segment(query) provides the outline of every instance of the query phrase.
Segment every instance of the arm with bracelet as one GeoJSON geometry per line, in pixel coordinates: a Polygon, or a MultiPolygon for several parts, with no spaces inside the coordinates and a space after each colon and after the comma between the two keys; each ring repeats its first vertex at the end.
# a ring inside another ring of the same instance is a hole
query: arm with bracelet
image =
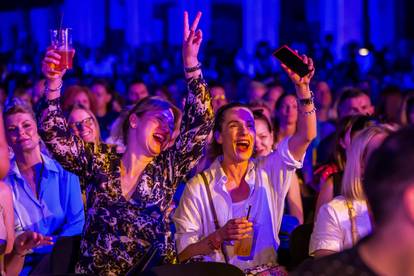
{"type": "Polygon", "coordinates": [[[317,132],[316,125],[316,109],[314,105],[314,97],[312,92],[309,87],[310,81],[314,74],[315,70],[312,59],[304,55],[302,57],[303,62],[308,66],[309,72],[308,74],[302,77],[287,67],[286,65],[282,64],[282,68],[286,71],[295,86],[296,92],[298,99],[298,119],[296,131],[289,141],[289,149],[291,153],[296,160],[302,160],[307,148],[311,142],[316,136],[317,132]]]}

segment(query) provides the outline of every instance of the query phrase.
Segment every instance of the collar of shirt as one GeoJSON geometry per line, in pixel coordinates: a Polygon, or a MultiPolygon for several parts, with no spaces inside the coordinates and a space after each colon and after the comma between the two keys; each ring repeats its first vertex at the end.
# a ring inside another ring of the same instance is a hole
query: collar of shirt
{"type": "MultiPolygon", "coordinates": [[[[53,172],[58,173],[59,171],[52,159],[42,153],[41,152],[41,156],[44,164],[44,177],[48,176],[49,171],[53,172]]],[[[20,179],[24,179],[23,178],[19,169],[16,162],[15,158],[13,158],[10,163],[10,169],[8,175],[8,176],[12,177],[14,176],[20,179]]],[[[15,182],[10,183],[13,185],[14,183],[15,182]]]]}
{"type": "MultiPolygon", "coordinates": [[[[228,180],[228,179],[225,173],[221,164],[223,160],[223,156],[218,156],[212,164],[210,168],[211,176],[211,182],[212,182],[214,186],[216,186],[226,193],[228,194],[228,192],[225,186],[225,184],[228,180]]],[[[250,159],[248,163],[247,171],[245,176],[245,180],[248,185],[249,185],[250,191],[249,197],[251,196],[254,190],[255,186],[255,166],[254,159],[250,159]]]]}

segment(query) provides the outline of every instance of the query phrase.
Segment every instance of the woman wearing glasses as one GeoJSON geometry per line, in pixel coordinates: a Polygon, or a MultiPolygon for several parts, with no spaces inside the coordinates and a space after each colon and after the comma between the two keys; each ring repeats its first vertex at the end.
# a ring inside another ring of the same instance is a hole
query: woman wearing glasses
{"type": "Polygon", "coordinates": [[[84,142],[97,144],[101,141],[99,124],[95,116],[91,110],[79,104],[75,104],[71,109],[68,118],[68,123],[70,128],[75,135],[81,138],[84,142]]]}
{"type": "Polygon", "coordinates": [[[59,64],[60,56],[52,50],[48,51],[43,62],[43,71],[48,81],[46,95],[47,100],[41,124],[42,134],[48,147],[56,158],[64,167],[80,176],[85,185],[87,200],[87,216],[81,244],[81,256],[76,268],[76,273],[91,274],[122,275],[126,273],[146,255],[153,248],[158,251],[162,263],[175,263],[177,259],[175,248],[169,225],[168,210],[178,184],[197,163],[201,157],[208,133],[212,130],[213,112],[207,86],[201,74],[201,66],[197,58],[202,38],[201,30],[196,30],[201,16],[199,12],[190,29],[187,12],[184,16],[183,62],[189,91],[182,122],[180,127],[180,111],[168,101],[155,97],[147,97],[141,100],[131,109],[122,126],[124,143],[126,147],[125,153],[118,153],[115,146],[102,143],[97,147],[90,143],[86,143],[74,135],[69,130],[59,104],[63,72],[53,70],[52,64],[59,64]],[[177,133],[179,137],[171,144],[177,133]]]}

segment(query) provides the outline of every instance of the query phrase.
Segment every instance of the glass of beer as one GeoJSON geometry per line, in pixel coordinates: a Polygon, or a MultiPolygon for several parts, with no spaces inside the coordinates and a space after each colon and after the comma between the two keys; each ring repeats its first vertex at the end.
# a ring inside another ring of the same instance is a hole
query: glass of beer
{"type": "Polygon", "coordinates": [[[50,30],[51,40],[51,45],[60,56],[61,56],[59,65],[56,65],[55,69],[60,71],[66,69],[71,69],[73,65],[73,61],[74,51],[72,44],[72,28],[62,28],[60,29],[54,29],[50,30]]]}
{"type": "Polygon", "coordinates": [[[251,233],[249,237],[240,240],[236,240],[234,243],[234,254],[238,256],[245,257],[247,257],[251,255],[251,251],[253,242],[253,233],[251,233]]]}

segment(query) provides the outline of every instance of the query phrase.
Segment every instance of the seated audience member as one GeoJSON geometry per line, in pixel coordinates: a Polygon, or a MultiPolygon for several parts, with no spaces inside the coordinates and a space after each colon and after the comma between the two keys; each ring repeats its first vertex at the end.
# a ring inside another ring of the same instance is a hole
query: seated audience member
{"type": "Polygon", "coordinates": [[[128,88],[127,99],[127,103],[128,105],[132,105],[136,104],[139,100],[149,96],[150,95],[148,90],[147,87],[144,82],[140,80],[136,80],[131,83],[128,88]]]}
{"type": "MultiPolygon", "coordinates": [[[[275,147],[285,138],[292,135],[296,132],[297,128],[298,120],[298,99],[296,95],[292,94],[283,94],[276,103],[275,110],[275,147]]],[[[305,183],[309,183],[312,175],[312,168],[311,155],[307,155],[305,158],[302,170],[304,178],[305,183]]],[[[298,183],[297,186],[299,186],[299,178],[296,173],[293,177],[294,183],[298,183]]]]}
{"type": "MultiPolygon", "coordinates": [[[[267,117],[259,111],[253,111],[254,116],[256,133],[255,140],[255,150],[254,157],[257,158],[261,157],[266,156],[273,152],[274,146],[274,137],[271,123],[267,117]]],[[[299,224],[302,224],[304,219],[302,202],[299,183],[297,175],[293,175],[291,181],[289,189],[287,196],[287,205],[288,213],[298,219],[299,224]]]]}
{"type": "Polygon", "coordinates": [[[119,92],[115,91],[113,91],[112,94],[112,102],[111,107],[113,111],[118,113],[120,114],[124,107],[125,103],[125,99],[121,96],[119,92]]]}
{"type": "Polygon", "coordinates": [[[387,86],[381,92],[379,96],[379,101],[376,107],[376,116],[382,121],[388,123],[393,123],[397,124],[400,123],[400,113],[403,100],[403,94],[398,86],[387,86]]]}
{"type": "Polygon", "coordinates": [[[213,143],[219,155],[209,169],[191,179],[187,184],[179,206],[176,211],[173,219],[177,228],[176,239],[178,257],[181,262],[201,258],[208,261],[228,262],[244,269],[268,263],[275,265],[277,261],[276,253],[279,245],[278,233],[280,228],[285,198],[289,188],[290,181],[295,172],[295,168],[300,168],[307,147],[316,134],[316,120],[315,111],[309,88],[309,83],[314,73],[313,64],[311,58],[303,57],[311,71],[308,75],[302,78],[283,66],[296,86],[297,96],[301,99],[299,127],[293,135],[282,141],[274,152],[257,160],[251,159],[253,152],[256,132],[254,118],[251,110],[245,105],[238,103],[233,103],[223,106],[217,113],[213,131],[214,137],[213,143]],[[238,257],[231,242],[249,237],[253,237],[253,244],[249,257],[238,257]],[[249,204],[251,208],[249,220],[245,219],[249,204]],[[213,223],[215,219],[212,205],[217,213],[217,224],[213,223]],[[207,190],[211,192],[212,204],[210,205],[207,190]]]}
{"type": "Polygon", "coordinates": [[[343,173],[346,162],[346,151],[349,147],[354,137],[365,128],[376,124],[378,122],[372,117],[361,115],[357,115],[355,116],[349,116],[342,118],[337,127],[335,138],[335,148],[331,157],[331,161],[318,168],[315,172],[314,176],[314,180],[316,183],[316,188],[319,192],[315,210],[315,214],[317,214],[321,206],[329,202],[335,197],[340,195],[341,191],[343,173]]]}
{"type": "Polygon", "coordinates": [[[330,88],[327,82],[323,81],[320,81],[316,83],[315,88],[315,104],[317,108],[317,116],[318,122],[329,122],[334,119],[332,108],[332,93],[330,88]]]}
{"type": "Polygon", "coordinates": [[[332,105],[332,94],[329,85],[324,81],[319,81],[315,87],[315,105],[317,109],[317,121],[318,133],[317,137],[312,144],[313,148],[317,146],[321,140],[333,133],[335,130],[335,126],[334,119],[336,119],[333,114],[332,105]]]}
{"type": "MultiPolygon", "coordinates": [[[[78,177],[64,170],[57,161],[51,159],[40,151],[40,138],[37,131],[35,116],[29,105],[24,102],[15,100],[6,107],[4,114],[6,134],[7,140],[14,153],[9,172],[4,181],[7,183],[13,194],[16,240],[25,240],[29,237],[38,238],[37,234],[54,237],[81,235],[84,223],[84,210],[80,190],[80,186],[78,177]],[[23,233],[27,233],[24,237],[19,238],[23,233]]],[[[22,251],[20,245],[15,243],[15,250],[8,256],[7,261],[9,267],[14,268],[23,267],[22,275],[26,275],[39,264],[43,257],[53,249],[49,246],[38,248],[32,252],[22,251]]]]}
{"type": "Polygon", "coordinates": [[[155,89],[154,96],[155,96],[159,97],[170,102],[173,102],[173,99],[172,94],[170,90],[168,85],[164,85],[160,86],[155,89]]]}
{"type": "Polygon", "coordinates": [[[214,112],[218,112],[216,111],[222,106],[228,103],[228,101],[226,95],[225,90],[223,86],[219,84],[213,84],[215,85],[211,85],[210,92],[212,100],[212,104],[214,112]]]}
{"type": "Polygon", "coordinates": [[[17,98],[30,104],[32,104],[32,83],[29,81],[24,81],[26,82],[18,83],[17,86],[13,92],[13,98],[17,98]]]}
{"type": "Polygon", "coordinates": [[[414,161],[414,128],[410,127],[389,135],[378,149],[371,154],[364,173],[363,189],[369,204],[375,224],[375,232],[352,248],[339,253],[315,260],[310,260],[301,265],[292,275],[324,275],[328,276],[347,275],[414,275],[413,261],[414,257],[414,172],[412,165],[414,161]]]}
{"type": "Polygon", "coordinates": [[[169,102],[158,97],[146,97],[137,102],[129,111],[122,124],[123,141],[126,148],[123,153],[118,153],[115,146],[101,142],[97,148],[94,144],[86,143],[70,131],[59,105],[60,91],[64,71],[55,71],[53,64],[59,64],[60,57],[53,49],[48,51],[43,62],[42,70],[48,80],[48,88],[46,94],[46,101],[40,127],[46,144],[56,158],[63,166],[79,175],[86,191],[87,205],[87,217],[81,243],[80,257],[76,267],[76,273],[92,275],[125,275],[130,269],[134,269],[147,259],[148,255],[153,254],[153,265],[157,264],[177,263],[177,256],[170,227],[169,208],[178,184],[196,164],[200,158],[213,124],[213,115],[208,87],[202,76],[201,67],[198,61],[198,54],[202,39],[202,31],[196,28],[202,13],[198,13],[190,29],[188,14],[184,13],[184,33],[182,53],[185,77],[188,82],[188,94],[182,122],[180,110],[169,102]],[[179,133],[177,140],[173,140],[175,133],[179,133]],[[170,147],[170,141],[175,143],[170,147]]]}
{"type": "Polygon", "coordinates": [[[372,151],[377,148],[388,135],[394,130],[390,125],[375,125],[367,128],[361,131],[353,140],[350,147],[347,151],[347,160],[342,181],[342,186],[341,195],[324,205],[319,209],[311,238],[309,250],[311,256],[319,257],[342,251],[353,246],[363,237],[371,232],[373,226],[369,214],[366,198],[362,188],[363,170],[372,151]]]}
{"type": "Polygon", "coordinates": [[[91,91],[94,96],[95,100],[95,113],[97,121],[98,121],[102,139],[105,140],[110,136],[110,130],[111,126],[116,119],[119,115],[119,113],[112,110],[112,96],[109,86],[105,81],[101,80],[96,80],[91,87],[91,91]]]}
{"type": "MultiPolygon", "coordinates": [[[[358,115],[365,115],[370,116],[374,114],[374,108],[371,103],[370,97],[361,90],[351,87],[347,87],[340,92],[340,96],[337,100],[336,108],[339,120],[347,116],[358,115]]],[[[335,147],[335,133],[333,133],[324,139],[319,142],[317,149],[317,158],[316,163],[320,165],[320,164],[324,164],[329,162],[330,156],[334,153],[332,152],[335,147]]]]}
{"type": "Polygon", "coordinates": [[[34,83],[31,93],[32,105],[35,106],[39,101],[43,95],[44,93],[45,85],[45,81],[44,79],[40,79],[34,83]]]}
{"type": "Polygon", "coordinates": [[[249,84],[247,94],[248,99],[248,103],[251,103],[258,100],[261,100],[265,94],[267,89],[265,84],[261,82],[256,80],[252,80],[249,84]]]}
{"type": "Polygon", "coordinates": [[[276,145],[285,138],[292,135],[296,131],[298,119],[298,109],[297,96],[293,94],[283,94],[279,99],[276,104],[275,109],[276,114],[275,119],[276,117],[275,130],[275,141],[276,145]]]}
{"type": "MultiPolygon", "coordinates": [[[[257,100],[249,104],[250,109],[254,112],[253,113],[257,112],[266,117],[266,120],[270,122],[272,125],[273,119],[272,121],[273,115],[272,117],[271,109],[268,105],[264,100],[257,100]]],[[[273,130],[273,125],[272,128],[273,130]]],[[[273,144],[272,147],[274,146],[273,144]]],[[[272,133],[273,135],[273,132],[272,133]]]]}
{"type": "Polygon", "coordinates": [[[316,114],[317,118],[317,135],[316,137],[308,148],[304,165],[304,177],[307,184],[311,184],[315,182],[314,177],[314,168],[317,163],[317,148],[320,142],[325,138],[335,132],[335,124],[333,120],[332,109],[331,110],[332,100],[332,94],[329,85],[324,81],[318,81],[315,86],[315,106],[317,110],[316,114]]]}
{"type": "Polygon", "coordinates": [[[275,107],[276,103],[280,97],[280,96],[284,94],[284,90],[283,86],[276,82],[271,82],[267,87],[267,92],[264,94],[263,99],[267,104],[270,108],[270,114],[272,115],[272,119],[273,118],[275,111],[275,107]]]}
{"type": "Polygon", "coordinates": [[[69,126],[74,134],[81,138],[85,142],[98,144],[101,140],[100,132],[100,128],[97,119],[94,114],[90,110],[79,104],[74,104],[69,112],[68,118],[68,122],[69,126]]]}
{"type": "Polygon", "coordinates": [[[374,111],[374,106],[372,106],[370,97],[361,90],[351,87],[349,87],[342,90],[339,98],[337,108],[338,114],[338,118],[340,119],[346,116],[353,115],[373,115],[374,111]]]}
{"type": "Polygon", "coordinates": [[[93,95],[87,87],[80,86],[76,85],[71,85],[65,89],[65,92],[63,93],[61,102],[62,108],[63,111],[66,112],[70,110],[74,104],[79,104],[90,110],[94,113],[95,113],[95,105],[94,107],[95,100],[93,95]]]}

